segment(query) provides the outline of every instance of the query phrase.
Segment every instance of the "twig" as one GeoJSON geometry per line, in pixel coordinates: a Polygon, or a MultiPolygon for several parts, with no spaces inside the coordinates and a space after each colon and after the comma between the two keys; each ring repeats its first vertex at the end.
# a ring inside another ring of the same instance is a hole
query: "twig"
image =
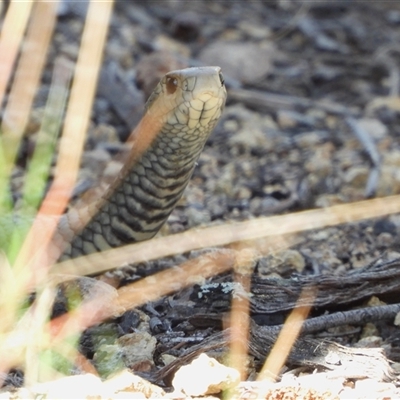
{"type": "MultiPolygon", "coordinates": [[[[301,334],[308,334],[335,327],[345,325],[360,325],[369,322],[379,321],[393,319],[400,310],[400,303],[373,307],[368,307],[342,312],[337,312],[330,314],[307,319],[303,324],[301,334]]],[[[277,334],[285,325],[277,325],[275,326],[263,326],[259,328],[262,330],[268,331],[269,334],[277,334]]]]}

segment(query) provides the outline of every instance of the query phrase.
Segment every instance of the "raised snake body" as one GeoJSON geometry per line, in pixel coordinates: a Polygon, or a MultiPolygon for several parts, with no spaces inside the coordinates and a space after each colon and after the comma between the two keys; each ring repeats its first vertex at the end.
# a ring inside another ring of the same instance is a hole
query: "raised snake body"
{"type": "Polygon", "coordinates": [[[157,86],[147,102],[144,116],[136,129],[133,148],[131,157],[120,173],[116,181],[101,200],[83,210],[69,212],[61,220],[55,238],[64,248],[61,259],[73,258],[129,243],[150,239],[159,231],[180,198],[191,176],[206,141],[221,115],[226,99],[226,93],[220,67],[201,67],[173,71],[165,75],[157,86]],[[85,218],[90,220],[82,230],[82,222],[85,218]]]}

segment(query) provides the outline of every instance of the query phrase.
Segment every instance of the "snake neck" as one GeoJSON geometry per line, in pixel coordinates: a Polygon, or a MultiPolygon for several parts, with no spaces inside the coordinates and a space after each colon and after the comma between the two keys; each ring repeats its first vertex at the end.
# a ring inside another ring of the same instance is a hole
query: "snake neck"
{"type": "MultiPolygon", "coordinates": [[[[168,217],[179,200],[193,173],[196,163],[204,146],[207,133],[212,129],[200,127],[190,134],[184,129],[176,132],[179,127],[167,125],[155,139],[147,151],[131,166],[122,170],[117,180],[108,191],[104,199],[90,206],[90,211],[84,209],[83,213],[95,214],[88,224],[67,244],[61,259],[73,258],[119,246],[149,239],[155,236],[168,217]]],[[[63,221],[64,225],[69,223],[67,214],[63,221]]]]}
{"type": "Polygon", "coordinates": [[[148,101],[145,114],[133,135],[134,144],[130,158],[121,171],[120,175],[102,200],[82,210],[72,210],[60,222],[55,241],[65,248],[60,260],[72,258],[152,238],[165,222],[181,196],[192,174],[198,159],[208,137],[219,119],[225,103],[226,93],[222,76],[219,67],[202,67],[169,72],[159,83],[148,101]]]}

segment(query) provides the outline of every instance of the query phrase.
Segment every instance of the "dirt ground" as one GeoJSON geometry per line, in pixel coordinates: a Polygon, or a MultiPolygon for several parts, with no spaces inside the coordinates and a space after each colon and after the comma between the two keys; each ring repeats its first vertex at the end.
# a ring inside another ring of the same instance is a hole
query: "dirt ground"
{"type": "MultiPolygon", "coordinates": [[[[77,198],[102,175],[113,175],[118,166],[110,161],[141,116],[145,100],[159,78],[167,71],[188,66],[217,65],[222,68],[228,92],[226,110],[200,158],[192,180],[162,231],[162,235],[178,233],[193,228],[330,206],[372,198],[400,194],[400,2],[370,1],[298,1],[294,0],[254,1],[125,1],[116,1],[80,175],[75,194],[77,198]]],[[[289,285],[294,280],[323,277],[340,278],[361,271],[372,263],[385,265],[400,257],[400,219],[397,214],[385,218],[345,224],[299,234],[292,248],[260,258],[255,265],[254,281],[281,280],[289,285]]],[[[214,278],[215,286],[201,300],[199,294],[204,288],[195,286],[126,314],[120,319],[89,330],[82,339],[82,350],[101,369],[100,352],[94,343],[98,328],[117,331],[120,343],[145,320],[147,324],[146,340],[155,339],[150,358],[132,361],[133,370],[154,381],[155,371],[167,363],[165,354],[176,357],[221,330],[223,315],[229,310],[230,296],[224,294],[221,285],[232,280],[230,273],[214,278]]],[[[400,368],[399,328],[392,319],[323,329],[312,334],[313,339],[327,339],[347,346],[383,348],[394,369],[391,378],[376,396],[394,398],[399,395],[395,386],[400,368]]],[[[49,61],[49,69],[56,56],[76,61],[85,15],[85,2],[65,1],[59,15],[49,61]]],[[[400,286],[396,283],[387,294],[381,287],[351,301],[321,305],[312,311],[313,316],[370,305],[397,304],[400,286]]],[[[198,252],[123,268],[122,281],[126,283],[194,257],[198,252]]],[[[253,301],[252,318],[259,325],[283,323],[288,308],[260,310],[253,301]]],[[[33,122],[20,165],[35,138],[33,122]]],[[[44,75],[42,93],[49,90],[50,74],[44,75]]],[[[251,371],[256,371],[262,361],[253,356],[251,371]]],[[[35,110],[44,106],[39,95],[35,110]]],[[[295,368],[297,363],[288,363],[288,370],[295,368]]],[[[378,385],[384,380],[371,376],[378,385]]],[[[316,371],[314,364],[307,372],[316,371]]]]}

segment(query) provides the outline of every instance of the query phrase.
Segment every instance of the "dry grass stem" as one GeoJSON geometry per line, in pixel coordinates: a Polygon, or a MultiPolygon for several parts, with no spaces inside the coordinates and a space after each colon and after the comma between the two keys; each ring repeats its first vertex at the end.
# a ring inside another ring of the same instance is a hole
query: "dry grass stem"
{"type": "MultiPolygon", "coordinates": [[[[14,2],[10,3],[3,27],[0,45],[1,54],[4,58],[1,63],[3,70],[0,79],[0,99],[4,98],[4,94],[26,25],[32,5],[34,6],[27,35],[3,120],[1,142],[4,153],[0,154],[3,180],[1,182],[2,187],[8,188],[8,176],[13,164],[25,126],[28,120],[31,106],[38,85],[54,26],[57,2],[14,2]]],[[[53,217],[53,224],[35,225],[28,238],[13,267],[9,266],[7,260],[2,260],[0,272],[3,277],[1,291],[1,310],[4,317],[0,333],[2,354],[11,354],[2,360],[1,371],[5,372],[11,367],[24,364],[29,367],[25,372],[26,379],[31,382],[37,380],[43,368],[38,361],[40,353],[51,344],[48,340],[50,334],[44,328],[49,317],[52,299],[47,289],[38,294],[34,305],[25,311],[19,310],[28,293],[27,288],[32,279],[32,266],[26,262],[31,258],[35,244],[50,241],[58,219],[53,217]]],[[[64,128],[59,160],[57,165],[54,183],[40,210],[40,215],[47,214],[60,215],[64,210],[75,183],[85,136],[87,130],[106,36],[113,3],[91,1],[89,7],[64,128]]],[[[47,115],[48,120],[43,120],[43,129],[53,129],[58,131],[65,104],[70,75],[67,66],[57,63],[48,105],[47,112],[53,107],[55,114],[47,115]],[[56,96],[59,101],[56,105],[52,102],[56,96]],[[57,89],[62,91],[54,94],[57,89]]],[[[55,350],[69,358],[80,358],[74,347],[69,346],[73,353],[67,349],[66,342],[55,350]]],[[[42,271],[40,276],[44,277],[46,271],[42,271]]]]}
{"type": "MultiPolygon", "coordinates": [[[[49,171],[51,158],[53,151],[54,141],[59,130],[64,112],[66,99],[68,94],[70,81],[72,76],[72,67],[60,59],[55,65],[53,76],[53,81],[50,90],[49,96],[43,118],[41,130],[39,132],[37,140],[37,146],[27,172],[24,188],[24,202],[27,208],[37,205],[40,195],[44,190],[44,185],[47,181],[46,177],[49,171]],[[33,198],[35,193],[39,198],[33,198]]],[[[44,255],[42,251],[50,241],[52,236],[52,229],[54,229],[57,222],[57,218],[50,218],[45,224],[41,218],[44,212],[39,212],[38,216],[35,218],[22,246],[19,251],[15,263],[15,268],[27,269],[28,260],[32,260],[32,255],[38,252],[37,260],[40,260],[39,254],[44,255]],[[38,238],[40,238],[41,247],[38,251],[38,238]]],[[[30,273],[36,275],[35,281],[40,282],[39,274],[44,274],[43,279],[47,272],[47,268],[39,268],[44,264],[38,262],[35,267],[30,268],[30,273]]],[[[27,282],[32,280],[32,276],[27,277],[27,282]]]]}
{"type": "Polygon", "coordinates": [[[113,1],[103,2],[91,1],[89,7],[83,34],[68,105],[60,147],[59,156],[56,168],[54,182],[40,209],[43,214],[60,215],[66,207],[75,183],[79,168],[85,136],[88,128],[95,91],[102,58],[102,54],[108,29],[109,20],[113,5],[113,1]]]}
{"type": "MultiPolygon", "coordinates": [[[[56,228],[58,220],[55,216],[60,216],[66,207],[73,189],[77,176],[86,133],[89,123],[90,115],[102,58],[102,54],[108,29],[109,20],[114,2],[101,2],[91,1],[88,11],[79,53],[62,135],[58,159],[53,183],[40,208],[38,215],[52,215],[53,219],[44,225],[39,222],[29,237],[37,239],[36,234],[41,230],[41,248],[44,249],[50,241],[56,228]]],[[[40,251],[35,257],[29,269],[36,269],[45,264],[45,253],[40,251]]],[[[23,252],[20,264],[25,264],[27,259],[23,252]]],[[[53,260],[46,260],[54,262],[59,254],[52,253],[53,260]]],[[[28,240],[27,248],[32,248],[28,240]]]]}
{"type": "MultiPolygon", "coordinates": [[[[12,76],[13,68],[17,58],[21,45],[23,37],[28,21],[33,3],[32,1],[24,2],[19,2],[13,1],[9,6],[7,13],[4,20],[1,32],[0,41],[0,108],[3,104],[7,87],[10,82],[12,76]]],[[[8,179],[12,165],[6,161],[10,159],[4,142],[4,117],[1,125],[0,150],[0,209],[4,212],[8,212],[12,209],[11,199],[11,195],[9,190],[8,179]]],[[[7,135],[13,137],[13,131],[7,135]]]]}
{"type": "Polygon", "coordinates": [[[7,174],[6,179],[11,170],[25,129],[28,121],[33,100],[39,84],[49,45],[55,25],[56,11],[58,1],[50,2],[38,2],[34,3],[27,34],[22,46],[22,50],[15,76],[13,84],[11,88],[6,108],[3,116],[1,129],[2,135],[2,145],[4,150],[5,162],[7,169],[7,174]]]}
{"type": "Polygon", "coordinates": [[[299,306],[292,311],[288,317],[265,363],[257,378],[258,381],[269,380],[267,381],[275,380],[284,364],[295,342],[301,331],[302,325],[308,314],[311,308],[316,295],[316,290],[313,288],[305,288],[299,298],[297,304],[308,304],[306,305],[299,306]]]}
{"type": "Polygon", "coordinates": [[[229,362],[230,366],[239,371],[242,380],[246,380],[247,376],[247,364],[248,342],[250,327],[250,303],[249,298],[251,295],[251,278],[258,255],[253,249],[245,249],[236,253],[233,280],[235,284],[234,292],[232,298],[232,303],[229,324],[231,333],[230,337],[229,362]]]}
{"type": "Polygon", "coordinates": [[[19,52],[20,46],[28,21],[33,3],[33,1],[20,2],[16,1],[11,1],[2,26],[0,41],[0,106],[2,105],[6,89],[10,79],[15,61],[19,52]]]}
{"type": "MultiPolygon", "coordinates": [[[[16,316],[21,305],[29,292],[27,288],[32,280],[32,275],[38,271],[28,270],[26,262],[32,253],[42,229],[42,224],[37,224],[35,220],[31,232],[32,236],[28,236],[24,246],[18,256],[17,261],[12,268],[8,265],[8,261],[3,259],[1,263],[2,282],[1,303],[0,307],[4,317],[2,327],[2,333],[11,332],[10,336],[17,334],[12,330],[16,323],[16,316]],[[8,294],[4,293],[5,288],[13,289],[8,294]],[[32,248],[27,249],[28,242],[32,248]]],[[[71,72],[65,76],[65,67],[58,63],[56,63],[53,80],[53,84],[51,88],[48,102],[48,106],[44,114],[51,113],[51,117],[61,119],[64,107],[64,101],[58,97],[63,97],[59,90],[64,91],[65,98],[68,86],[70,80],[71,72]],[[63,77],[67,81],[62,81],[63,77]]],[[[39,301],[39,313],[37,307],[34,313],[35,317],[31,319],[31,329],[29,329],[30,335],[26,335],[27,354],[32,353],[32,349],[37,347],[37,342],[41,337],[41,341],[45,340],[44,336],[41,332],[42,325],[37,323],[48,319],[48,312],[51,308],[51,302],[47,302],[45,307],[40,307],[43,302],[39,301]]],[[[26,176],[39,171],[36,167],[31,165],[26,176]]],[[[58,129],[54,132],[43,132],[44,134],[56,136],[58,129]]],[[[36,362],[28,363],[32,367],[31,371],[35,370],[34,366],[36,362]]],[[[37,360],[37,356],[30,357],[33,361],[37,360]]],[[[39,161],[41,168],[42,166],[43,157],[39,161]]],[[[7,363],[1,363],[4,369],[7,363]]],[[[11,366],[16,364],[16,359],[11,366]]],[[[25,347],[21,343],[21,348],[25,347]]]]}

